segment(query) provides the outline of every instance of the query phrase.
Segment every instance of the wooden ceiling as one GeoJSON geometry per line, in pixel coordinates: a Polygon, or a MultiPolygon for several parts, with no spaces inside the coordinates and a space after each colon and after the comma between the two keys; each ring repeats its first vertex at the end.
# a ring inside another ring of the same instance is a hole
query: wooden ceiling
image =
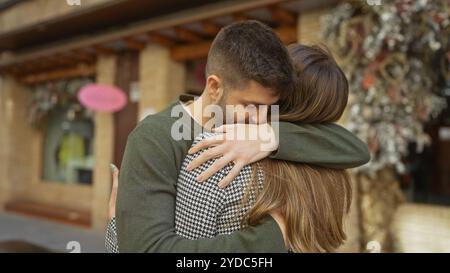
{"type": "Polygon", "coordinates": [[[25,83],[30,84],[67,77],[74,77],[78,75],[95,75],[95,64],[98,54],[114,54],[121,51],[128,50],[139,51],[144,49],[148,43],[158,44],[170,49],[171,57],[177,61],[187,61],[206,57],[211,43],[214,37],[223,26],[233,22],[252,19],[260,20],[272,27],[285,44],[297,41],[297,18],[301,4],[308,1],[296,0],[259,0],[257,1],[234,1],[235,4],[224,4],[219,2],[214,5],[174,13],[158,18],[151,18],[149,21],[116,29],[87,37],[74,37],[61,43],[34,48],[10,55],[4,53],[0,61],[0,73],[7,73],[15,76],[25,83]]]}
{"type": "MultiPolygon", "coordinates": [[[[163,1],[157,0],[110,0],[84,7],[83,2],[87,2],[90,0],[81,0],[80,8],[74,8],[71,12],[31,24],[25,24],[9,31],[0,32],[0,51],[9,50],[19,51],[36,45],[65,40],[73,36],[85,36],[94,35],[103,31],[122,27],[133,22],[141,21],[150,18],[157,17],[183,10],[198,7],[212,2],[209,0],[167,0],[163,1]]],[[[226,0],[215,0],[213,1],[220,2],[226,0]]]]}

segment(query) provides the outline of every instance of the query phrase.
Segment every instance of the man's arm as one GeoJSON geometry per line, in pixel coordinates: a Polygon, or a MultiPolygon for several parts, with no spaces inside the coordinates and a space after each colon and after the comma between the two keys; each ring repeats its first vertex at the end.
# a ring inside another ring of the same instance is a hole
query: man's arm
{"type": "Polygon", "coordinates": [[[202,149],[211,148],[206,152],[193,160],[187,168],[193,170],[218,154],[223,157],[197,177],[198,182],[203,182],[230,162],[234,162],[234,167],[223,180],[218,183],[219,187],[224,188],[236,177],[244,166],[260,160],[268,156],[277,159],[310,164],[331,168],[342,169],[360,166],[370,161],[370,155],[366,144],[353,134],[341,126],[332,123],[322,124],[299,124],[288,122],[276,122],[271,125],[265,124],[234,124],[224,125],[213,130],[224,134],[220,136],[211,137],[200,142],[190,149],[188,153],[194,153],[202,149]],[[236,139],[236,132],[246,132],[246,136],[256,136],[258,138],[236,139]],[[279,134],[274,133],[278,130],[279,134]]]}
{"type": "Polygon", "coordinates": [[[269,157],[277,159],[299,162],[318,165],[324,167],[342,169],[360,166],[366,163],[370,160],[370,155],[367,145],[352,133],[341,126],[333,123],[319,124],[299,124],[288,122],[279,122],[279,130],[278,149],[269,157]]]}
{"type": "Polygon", "coordinates": [[[174,144],[169,138],[170,131],[160,122],[149,122],[145,127],[139,126],[129,136],[121,168],[117,204],[117,222],[119,250],[123,252],[285,252],[282,233],[274,219],[269,215],[262,224],[228,235],[222,235],[210,239],[188,240],[176,235],[175,230],[174,219],[176,188],[178,173],[175,162],[179,156],[174,144]],[[165,132],[165,137],[160,136],[160,132],[165,132]]]}

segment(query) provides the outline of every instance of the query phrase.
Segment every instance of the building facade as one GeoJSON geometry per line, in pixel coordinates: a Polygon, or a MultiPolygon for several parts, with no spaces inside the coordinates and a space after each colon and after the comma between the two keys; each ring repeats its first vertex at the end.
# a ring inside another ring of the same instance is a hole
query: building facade
{"type": "MultiPolygon", "coordinates": [[[[251,19],[259,20],[271,26],[286,45],[295,42],[309,44],[322,42],[320,17],[326,14],[340,1],[326,0],[249,0],[245,1],[169,0],[164,1],[118,0],[33,0],[25,1],[0,1],[0,209],[34,216],[38,216],[98,230],[104,229],[107,219],[108,200],[111,188],[110,162],[119,166],[128,134],[144,116],[161,110],[182,93],[198,94],[202,92],[204,65],[211,41],[222,27],[233,22],[251,19]],[[118,112],[93,112],[83,108],[76,99],[77,91],[88,82],[118,86],[127,94],[128,104],[118,112]]],[[[367,228],[361,220],[364,215],[358,195],[358,185],[355,185],[355,200],[347,223],[348,241],[341,251],[360,251],[365,249],[365,241],[361,241],[361,233],[367,228]]],[[[397,181],[392,172],[388,170],[384,180],[397,181]]]]}

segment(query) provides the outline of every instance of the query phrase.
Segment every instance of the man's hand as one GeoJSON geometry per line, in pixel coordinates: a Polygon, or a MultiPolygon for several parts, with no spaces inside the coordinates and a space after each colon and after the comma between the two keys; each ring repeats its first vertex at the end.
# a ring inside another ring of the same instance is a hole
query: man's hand
{"type": "Polygon", "coordinates": [[[203,182],[231,162],[235,165],[228,174],[218,185],[221,188],[225,188],[240,172],[244,166],[253,163],[266,157],[278,148],[278,143],[275,136],[275,133],[269,124],[265,123],[263,124],[238,124],[224,125],[213,130],[213,131],[221,134],[201,141],[189,150],[189,154],[193,154],[203,149],[210,148],[195,159],[188,165],[187,170],[190,171],[194,169],[210,159],[221,157],[205,171],[197,177],[197,182],[203,182]]]}

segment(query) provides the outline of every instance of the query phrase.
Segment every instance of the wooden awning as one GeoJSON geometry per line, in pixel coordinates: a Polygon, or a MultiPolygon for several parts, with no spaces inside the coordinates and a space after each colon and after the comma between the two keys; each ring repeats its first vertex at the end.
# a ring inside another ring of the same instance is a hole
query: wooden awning
{"type": "Polygon", "coordinates": [[[223,1],[165,15],[120,28],[109,31],[105,31],[98,35],[87,37],[73,37],[57,44],[20,52],[4,53],[0,57],[0,73],[8,73],[17,77],[22,81],[29,84],[66,77],[73,77],[77,75],[90,75],[95,74],[95,65],[97,54],[113,54],[125,50],[133,50],[140,51],[149,43],[154,43],[169,48],[172,58],[177,61],[184,61],[202,58],[206,57],[211,43],[220,28],[232,22],[251,19],[259,20],[271,26],[283,41],[287,44],[297,41],[297,17],[300,12],[319,5],[329,4],[334,1],[309,0],[251,0],[247,1],[223,1]]]}

